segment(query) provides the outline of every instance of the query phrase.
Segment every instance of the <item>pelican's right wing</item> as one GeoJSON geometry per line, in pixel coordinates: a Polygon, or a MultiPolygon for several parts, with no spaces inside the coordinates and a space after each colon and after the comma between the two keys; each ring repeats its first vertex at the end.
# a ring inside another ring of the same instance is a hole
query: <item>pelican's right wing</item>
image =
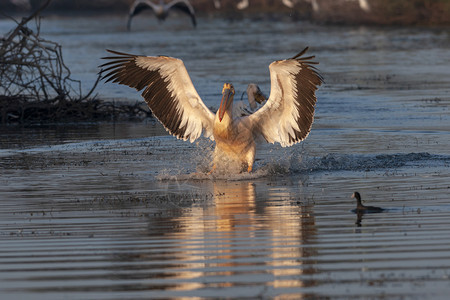
{"type": "Polygon", "coordinates": [[[279,142],[283,147],[292,145],[305,139],[309,133],[313,122],[316,99],[315,92],[324,80],[313,65],[318,63],[310,60],[315,56],[305,57],[301,57],[309,48],[305,48],[302,52],[290,59],[276,61],[269,65],[271,80],[271,90],[269,98],[264,106],[253,114],[248,117],[251,123],[263,136],[270,143],[279,142]]]}
{"type": "Polygon", "coordinates": [[[99,66],[102,68],[101,73],[109,72],[101,77],[107,82],[111,81],[120,84],[127,85],[139,91],[143,90],[142,95],[154,115],[164,126],[170,133],[180,139],[193,141],[200,137],[202,133],[207,137],[213,139],[213,127],[215,115],[206,107],[194,87],[183,62],[179,59],[163,56],[155,57],[139,56],[107,50],[117,56],[103,58],[111,61],[99,66]]]}

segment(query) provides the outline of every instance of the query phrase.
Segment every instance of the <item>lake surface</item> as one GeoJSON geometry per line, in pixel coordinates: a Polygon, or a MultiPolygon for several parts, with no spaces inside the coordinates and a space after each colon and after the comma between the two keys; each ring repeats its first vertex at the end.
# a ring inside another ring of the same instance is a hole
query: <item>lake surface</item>
{"type": "MultiPolygon", "coordinates": [[[[152,18],[135,18],[132,32],[126,32],[126,16],[99,18],[43,18],[41,25],[41,36],[62,44],[65,61],[75,79],[81,79],[86,91],[92,86],[106,49],[149,55],[168,55],[183,59],[199,94],[208,106],[218,108],[223,82],[232,82],[239,96],[250,82],[256,82],[268,96],[270,87],[268,65],[275,60],[291,57],[308,45],[326,82],[319,90],[315,121],[310,136],[301,144],[286,149],[276,145],[260,145],[253,174],[208,175],[214,143],[203,139],[192,144],[170,137],[152,119],[142,123],[74,124],[62,127],[2,127],[0,133],[0,291],[4,299],[63,299],[246,298],[327,298],[446,299],[450,291],[450,29],[331,27],[291,21],[238,20],[199,18],[197,30],[192,29],[188,18],[171,16],[161,25],[152,18]],[[359,215],[350,212],[356,205],[350,197],[355,190],[361,192],[365,205],[376,205],[387,209],[383,213],[359,215]]],[[[142,101],[137,92],[127,87],[100,83],[97,90],[99,98],[111,100],[142,101]]],[[[12,21],[1,19],[0,32],[5,33],[13,27],[12,21]]]]}

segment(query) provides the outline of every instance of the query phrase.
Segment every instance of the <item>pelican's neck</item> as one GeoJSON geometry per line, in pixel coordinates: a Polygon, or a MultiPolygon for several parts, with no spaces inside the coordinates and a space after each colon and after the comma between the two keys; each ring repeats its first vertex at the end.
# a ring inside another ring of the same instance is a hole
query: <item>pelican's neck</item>
{"type": "Polygon", "coordinates": [[[221,123],[228,122],[226,123],[231,123],[233,120],[233,95],[231,95],[228,99],[227,94],[223,96],[219,109],[217,112],[216,117],[217,115],[217,120],[221,123]],[[223,117],[220,121],[220,117],[223,113],[223,117]]]}
{"type": "Polygon", "coordinates": [[[252,111],[254,111],[257,107],[256,101],[255,99],[255,95],[256,91],[254,91],[254,89],[253,85],[249,85],[247,89],[247,94],[249,105],[252,111]]]}
{"type": "Polygon", "coordinates": [[[255,111],[257,107],[254,95],[249,95],[248,97],[249,105],[252,111],[255,111]]]}
{"type": "Polygon", "coordinates": [[[214,133],[214,137],[215,135],[217,141],[217,139],[228,139],[234,135],[234,124],[232,113],[232,104],[231,104],[224,114],[222,120],[219,119],[219,114],[217,113],[215,118],[214,133]]]}

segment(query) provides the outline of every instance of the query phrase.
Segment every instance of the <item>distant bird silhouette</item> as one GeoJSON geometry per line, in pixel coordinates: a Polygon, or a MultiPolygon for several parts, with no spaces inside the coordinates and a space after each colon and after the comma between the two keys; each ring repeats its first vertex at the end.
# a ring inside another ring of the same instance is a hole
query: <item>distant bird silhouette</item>
{"type": "Polygon", "coordinates": [[[164,0],[159,0],[159,4],[156,4],[148,0],[135,0],[135,1],[130,8],[129,13],[127,25],[127,29],[130,30],[132,18],[136,15],[147,9],[151,9],[157,18],[161,21],[165,20],[169,13],[170,9],[175,9],[188,14],[191,18],[194,27],[196,27],[196,23],[195,12],[192,6],[188,0],[174,0],[165,5],[164,0]]]}
{"type": "Polygon", "coordinates": [[[370,206],[366,206],[362,204],[361,200],[361,196],[359,192],[354,192],[352,196],[352,198],[356,198],[357,203],[357,207],[356,208],[352,210],[352,212],[360,214],[369,213],[379,213],[385,211],[387,211],[386,210],[380,207],[370,206]]]}

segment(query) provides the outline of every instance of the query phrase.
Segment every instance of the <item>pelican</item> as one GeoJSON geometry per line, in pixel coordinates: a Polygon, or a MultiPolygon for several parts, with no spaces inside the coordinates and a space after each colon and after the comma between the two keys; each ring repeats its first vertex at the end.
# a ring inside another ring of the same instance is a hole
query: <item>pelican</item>
{"type": "Polygon", "coordinates": [[[360,9],[366,12],[370,12],[371,10],[370,4],[369,4],[368,0],[347,0],[347,2],[353,2],[358,1],[358,2],[360,9]]]}
{"type": "Polygon", "coordinates": [[[282,0],[282,3],[286,6],[290,8],[293,8],[294,6],[294,2],[291,0],[282,0]]]}
{"type": "Polygon", "coordinates": [[[215,8],[218,9],[222,8],[221,7],[221,5],[220,0],[213,0],[215,8]]]}
{"type": "Polygon", "coordinates": [[[105,81],[126,85],[139,91],[143,90],[142,95],[154,115],[163,125],[169,133],[180,139],[194,141],[202,135],[215,141],[215,146],[212,172],[224,161],[236,163],[240,172],[246,170],[252,172],[257,142],[261,137],[270,143],[278,143],[284,147],[293,145],[303,140],[308,136],[313,123],[316,98],[315,92],[324,80],[314,66],[313,56],[303,57],[308,48],[304,48],[300,53],[289,59],[275,61],[269,65],[271,84],[270,95],[264,106],[248,116],[233,116],[233,102],[235,91],[231,82],[223,85],[221,102],[218,110],[215,114],[203,103],[190,78],[182,60],[165,56],[140,56],[109,50],[115,56],[103,57],[108,61],[100,66],[102,77],[105,81]]]}
{"type": "Polygon", "coordinates": [[[246,92],[243,92],[241,96],[241,100],[233,104],[233,117],[240,116],[246,116],[251,114],[257,110],[259,105],[263,105],[266,100],[266,96],[262,92],[258,85],[254,83],[249,83],[246,92]],[[247,93],[248,103],[249,101],[249,107],[246,106],[242,100],[245,93],[247,93]]]}
{"type": "Polygon", "coordinates": [[[266,101],[266,97],[262,92],[257,84],[251,83],[249,83],[246,91],[250,108],[252,112],[256,111],[257,107],[257,103],[262,104],[266,101]]]}
{"type": "Polygon", "coordinates": [[[243,0],[239,2],[236,7],[240,10],[246,9],[249,5],[249,0],[243,0]]]}
{"type": "Polygon", "coordinates": [[[194,27],[196,27],[196,21],[194,9],[188,0],[174,0],[165,5],[164,0],[159,0],[159,4],[156,4],[148,0],[135,0],[131,7],[130,7],[127,25],[127,29],[130,30],[131,26],[131,21],[134,16],[147,9],[151,9],[159,20],[164,21],[169,13],[170,8],[176,9],[190,15],[192,22],[194,27]]]}
{"type": "MultiPolygon", "coordinates": [[[[370,12],[371,10],[370,3],[369,5],[369,0],[346,0],[346,2],[355,2],[357,1],[360,8],[362,10],[366,12],[370,12]]],[[[314,12],[318,13],[320,10],[318,0],[304,0],[309,3],[310,3],[312,7],[314,12]]],[[[283,3],[287,6],[292,8],[294,5],[294,3],[290,0],[283,0],[283,3]]]]}

